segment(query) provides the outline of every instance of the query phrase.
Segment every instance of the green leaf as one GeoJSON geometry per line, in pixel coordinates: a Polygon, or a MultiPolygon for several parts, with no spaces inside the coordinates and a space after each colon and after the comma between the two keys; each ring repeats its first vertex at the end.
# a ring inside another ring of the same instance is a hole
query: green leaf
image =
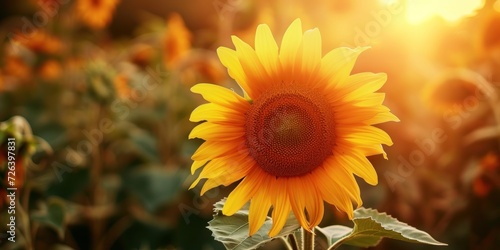
{"type": "Polygon", "coordinates": [[[127,188],[139,198],[146,209],[151,212],[155,211],[157,208],[174,200],[177,196],[184,188],[182,184],[185,180],[187,174],[182,171],[176,171],[165,169],[165,167],[159,166],[151,167],[134,170],[127,174],[125,181],[127,188]]]}
{"type": "Polygon", "coordinates": [[[414,243],[420,243],[434,245],[445,246],[446,244],[435,240],[427,233],[410,226],[405,223],[399,221],[385,213],[379,213],[377,210],[364,208],[360,208],[354,211],[354,227],[353,229],[343,226],[331,226],[324,228],[318,228],[318,231],[322,233],[327,239],[330,249],[334,249],[343,244],[345,244],[360,247],[369,247],[376,246],[384,237],[414,243]]]}
{"type": "Polygon", "coordinates": [[[66,209],[65,203],[61,198],[51,197],[47,202],[41,209],[35,212],[31,216],[32,220],[39,222],[42,225],[44,225],[54,229],[57,233],[60,239],[64,239],[64,235],[66,220],[65,221],[66,209]]]}
{"type": "Polygon", "coordinates": [[[208,227],[212,232],[215,239],[223,243],[227,249],[234,250],[250,250],[255,249],[275,239],[286,236],[293,233],[300,227],[297,221],[293,215],[290,215],[283,228],[279,234],[272,238],[267,235],[272,225],[272,219],[268,217],[261,228],[252,236],[248,236],[249,230],[248,216],[249,214],[249,204],[246,205],[232,216],[228,216],[222,215],[222,209],[226,200],[225,198],[214,205],[214,219],[210,221],[208,227]]]}
{"type": "Polygon", "coordinates": [[[326,238],[328,246],[329,246],[338,241],[350,233],[351,233],[352,229],[352,228],[346,226],[338,225],[334,225],[322,228],[317,227],[316,230],[318,232],[324,236],[326,238]]]}
{"type": "Polygon", "coordinates": [[[134,148],[139,154],[143,156],[148,160],[154,162],[158,162],[160,161],[158,157],[161,154],[158,152],[157,145],[157,140],[150,134],[142,130],[137,129],[131,132],[131,141],[134,148]]]}

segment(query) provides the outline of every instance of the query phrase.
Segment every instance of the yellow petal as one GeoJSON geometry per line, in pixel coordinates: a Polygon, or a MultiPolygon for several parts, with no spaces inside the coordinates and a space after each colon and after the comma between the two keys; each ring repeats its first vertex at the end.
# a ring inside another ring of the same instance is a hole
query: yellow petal
{"type": "Polygon", "coordinates": [[[387,107],[382,105],[370,106],[364,106],[362,107],[356,106],[356,102],[348,102],[346,103],[338,102],[334,104],[334,109],[336,110],[335,117],[336,123],[345,125],[349,124],[354,125],[369,125],[381,123],[391,121],[400,121],[397,117],[393,115],[387,107]]]}
{"type": "Polygon", "coordinates": [[[245,112],[248,108],[250,104],[242,97],[233,91],[223,87],[217,85],[204,83],[200,83],[192,87],[191,90],[194,93],[201,94],[205,100],[214,103],[242,112],[245,112]]]}
{"type": "Polygon", "coordinates": [[[308,194],[303,190],[307,190],[303,185],[303,180],[299,178],[295,177],[290,177],[292,178],[288,178],[288,182],[287,191],[290,195],[289,196],[291,207],[300,225],[307,230],[310,230],[309,223],[306,218],[304,212],[306,201],[306,197],[310,194],[308,194]]]}
{"type": "Polygon", "coordinates": [[[207,180],[203,186],[201,192],[201,196],[207,191],[215,187],[222,185],[227,186],[247,176],[250,171],[255,168],[255,163],[250,160],[246,160],[230,159],[226,161],[228,171],[224,171],[224,174],[216,176],[207,180]]]}
{"type": "Polygon", "coordinates": [[[339,96],[346,96],[345,101],[357,100],[365,96],[373,93],[381,88],[385,83],[387,79],[387,75],[384,73],[379,73],[375,74],[370,72],[361,73],[349,76],[346,80],[343,88],[339,88],[339,96]]]}
{"type": "Polygon", "coordinates": [[[207,160],[196,161],[196,159],[191,166],[191,174],[193,174],[197,171],[196,170],[200,168],[206,164],[207,160]]]}
{"type": "Polygon", "coordinates": [[[271,81],[266,71],[260,61],[255,51],[251,46],[244,42],[236,36],[232,36],[232,41],[235,46],[237,55],[240,62],[246,74],[249,84],[252,89],[254,96],[250,95],[251,98],[257,98],[260,93],[264,90],[271,81]]]}
{"type": "MultiPolygon", "coordinates": [[[[337,155],[336,157],[338,164],[344,168],[348,171],[351,171],[358,176],[362,178],[369,184],[374,185],[378,185],[378,177],[376,172],[370,161],[364,156],[360,156],[352,154],[353,155],[337,155]]],[[[338,154],[340,152],[335,152],[338,154]]]]}
{"type": "Polygon", "coordinates": [[[189,139],[198,138],[208,140],[225,141],[232,140],[243,137],[245,132],[244,127],[227,126],[223,126],[219,124],[214,124],[209,122],[205,122],[200,124],[194,128],[189,135],[189,139]]]}
{"type": "Polygon", "coordinates": [[[375,115],[375,116],[371,118],[366,121],[367,124],[378,124],[387,122],[391,121],[398,122],[400,121],[398,117],[397,117],[388,110],[390,109],[387,109],[387,111],[380,112],[375,115]]]}
{"type": "Polygon", "coordinates": [[[307,185],[305,185],[306,189],[304,189],[304,192],[307,192],[308,195],[304,196],[307,198],[306,209],[308,213],[309,219],[309,226],[311,229],[318,225],[321,221],[323,217],[324,213],[324,208],[323,199],[319,193],[315,184],[315,180],[311,179],[311,175],[307,175],[306,180],[307,185]]]}
{"type": "Polygon", "coordinates": [[[381,144],[375,144],[361,145],[347,141],[342,142],[337,145],[341,145],[341,147],[346,148],[356,148],[366,156],[370,156],[375,155],[382,154],[385,159],[388,159],[386,154],[381,144]]]}
{"type": "MultiPolygon", "coordinates": [[[[330,177],[323,172],[315,172],[315,182],[317,186],[317,189],[321,192],[321,196],[329,203],[335,205],[336,208],[347,213],[350,219],[353,215],[353,207],[351,199],[346,191],[346,189],[340,185],[337,181],[333,181],[330,177]]],[[[335,177],[335,179],[342,177],[335,177]]],[[[357,199],[361,200],[360,198],[357,199]]]]}
{"type": "Polygon", "coordinates": [[[384,144],[390,146],[393,144],[392,140],[388,134],[384,131],[379,128],[371,126],[361,126],[345,128],[346,127],[337,126],[337,130],[339,134],[343,135],[344,138],[349,141],[361,144],[384,144]]]}
{"type": "MultiPolygon", "coordinates": [[[[304,84],[310,82],[312,77],[319,75],[317,73],[321,64],[322,48],[321,39],[321,35],[318,28],[306,31],[303,36],[303,40],[302,49],[303,47],[302,56],[302,72],[304,80],[304,84]]],[[[316,81],[313,82],[316,83],[316,81]]]]}
{"type": "Polygon", "coordinates": [[[382,104],[385,98],[385,93],[373,93],[357,100],[355,100],[355,106],[362,107],[371,107],[379,105],[383,105],[382,104]]]}
{"type": "Polygon", "coordinates": [[[256,233],[264,223],[268,213],[271,205],[269,185],[269,181],[264,181],[262,186],[259,188],[259,192],[257,192],[250,202],[249,215],[249,234],[250,236],[256,233]]]}
{"type": "Polygon", "coordinates": [[[229,153],[234,153],[247,154],[247,148],[244,142],[240,139],[232,141],[205,141],[195,152],[190,159],[198,161],[207,160],[223,156],[229,153]]]}
{"type": "Polygon", "coordinates": [[[235,80],[243,90],[251,96],[253,96],[252,89],[249,85],[247,77],[239,60],[236,51],[225,47],[218,47],[217,52],[218,56],[221,62],[228,70],[229,76],[235,80]]]}
{"type": "Polygon", "coordinates": [[[191,114],[189,120],[193,122],[208,121],[212,123],[225,124],[239,125],[244,126],[245,120],[244,113],[239,112],[219,105],[214,103],[208,103],[198,106],[191,114]]]}
{"type": "Polygon", "coordinates": [[[252,198],[259,189],[260,186],[264,177],[254,173],[250,172],[230,194],[227,199],[222,211],[224,215],[229,216],[233,215],[235,213],[252,198]]]}
{"type": "Polygon", "coordinates": [[[338,193],[343,192],[347,194],[351,200],[355,202],[360,206],[362,202],[360,195],[360,189],[351,171],[346,170],[345,168],[341,167],[339,162],[336,158],[336,156],[333,156],[325,161],[324,166],[320,167],[315,170],[317,178],[323,178],[325,181],[325,183],[331,183],[333,188],[326,189],[333,193],[338,193]]]}
{"type": "Polygon", "coordinates": [[[297,59],[302,56],[301,52],[299,56],[299,49],[302,43],[302,27],[300,19],[295,19],[286,31],[282,39],[280,51],[279,56],[282,67],[288,72],[284,72],[284,76],[283,76],[286,81],[290,81],[290,74],[293,75],[295,70],[299,69],[294,69],[297,63],[297,59]]]}
{"type": "Polygon", "coordinates": [[[273,223],[268,235],[272,237],[276,236],[282,229],[286,222],[290,214],[291,208],[289,200],[289,195],[287,192],[287,178],[280,178],[272,180],[271,185],[271,190],[273,190],[271,197],[272,198],[273,208],[272,217],[273,223]]]}
{"type": "Polygon", "coordinates": [[[319,81],[326,82],[330,85],[335,86],[339,84],[350,75],[350,74],[358,56],[365,50],[370,47],[359,47],[355,49],[351,49],[346,47],[341,47],[333,50],[328,53],[322,58],[321,63],[320,74],[324,77],[319,81]]]}
{"type": "Polygon", "coordinates": [[[278,82],[276,77],[279,73],[279,59],[278,52],[279,50],[276,42],[268,26],[264,24],[260,24],[257,28],[255,39],[255,51],[260,61],[273,81],[274,82],[278,82]]]}

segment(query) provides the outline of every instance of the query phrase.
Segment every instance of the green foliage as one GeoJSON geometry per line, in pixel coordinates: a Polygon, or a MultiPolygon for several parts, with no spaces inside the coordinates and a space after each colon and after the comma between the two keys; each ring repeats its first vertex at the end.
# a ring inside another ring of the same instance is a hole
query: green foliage
{"type": "Polygon", "coordinates": [[[226,216],[222,215],[222,209],[226,200],[224,199],[214,204],[214,219],[210,221],[208,227],[212,232],[215,239],[223,243],[227,249],[236,250],[249,250],[256,249],[265,244],[275,239],[288,236],[296,231],[300,228],[294,216],[293,215],[288,218],[284,227],[278,235],[273,238],[268,237],[268,233],[272,225],[272,219],[268,217],[261,228],[252,236],[248,236],[249,230],[248,216],[249,214],[249,203],[232,216],[226,216]]]}
{"type": "Polygon", "coordinates": [[[413,243],[419,243],[442,246],[446,246],[447,244],[439,242],[434,239],[427,233],[410,226],[405,223],[401,222],[385,213],[379,213],[377,210],[364,208],[360,208],[354,211],[354,228],[337,225],[317,229],[326,237],[330,249],[334,249],[343,244],[361,247],[370,247],[378,245],[383,238],[387,238],[410,242],[413,243]]]}
{"type": "Polygon", "coordinates": [[[33,212],[30,216],[32,220],[41,224],[42,225],[47,226],[55,230],[60,238],[63,239],[64,237],[65,228],[66,220],[65,221],[66,209],[65,204],[63,200],[55,197],[48,199],[47,204],[44,204],[40,210],[33,212]]]}
{"type": "MultiPolygon", "coordinates": [[[[317,232],[327,240],[328,249],[335,249],[343,244],[359,247],[372,247],[378,245],[383,238],[387,238],[416,243],[444,246],[448,244],[439,242],[434,239],[427,233],[403,223],[384,213],[380,213],[375,209],[358,208],[354,214],[354,228],[338,225],[329,226],[324,228],[317,227],[317,232]]],[[[291,214],[283,229],[277,236],[270,238],[267,234],[271,228],[272,224],[272,218],[268,217],[263,226],[259,229],[257,233],[251,236],[248,235],[249,229],[248,217],[249,213],[249,203],[232,216],[225,216],[221,212],[226,200],[224,199],[214,204],[214,218],[209,223],[208,227],[212,232],[215,239],[223,243],[227,249],[236,250],[256,249],[273,240],[279,238],[285,239],[296,232],[300,228],[293,214],[291,214]]]]}
{"type": "Polygon", "coordinates": [[[183,188],[182,184],[186,178],[187,173],[183,171],[173,171],[158,167],[149,167],[135,170],[130,172],[128,176],[125,178],[126,186],[130,191],[136,195],[147,210],[151,212],[155,211],[160,207],[172,201],[180,192],[183,188]]]}

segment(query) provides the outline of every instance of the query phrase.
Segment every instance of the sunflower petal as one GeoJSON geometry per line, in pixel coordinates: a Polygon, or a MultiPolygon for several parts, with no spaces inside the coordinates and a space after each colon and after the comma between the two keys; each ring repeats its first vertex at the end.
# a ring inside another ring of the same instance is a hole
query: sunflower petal
{"type": "Polygon", "coordinates": [[[279,57],[278,53],[279,49],[275,40],[268,25],[262,24],[257,27],[255,39],[255,51],[260,61],[266,70],[269,76],[272,78],[274,83],[277,79],[274,79],[279,72],[279,57]]]}
{"type": "Polygon", "coordinates": [[[317,169],[318,178],[322,177],[326,179],[326,183],[334,183],[337,187],[336,193],[344,192],[349,196],[350,200],[355,201],[359,207],[362,203],[360,193],[360,189],[352,173],[344,168],[340,167],[340,164],[335,156],[325,161],[324,166],[317,169]]]}
{"type": "Polygon", "coordinates": [[[353,214],[353,209],[352,202],[347,193],[346,190],[335,181],[332,182],[328,176],[323,173],[319,172],[315,172],[315,178],[317,189],[321,192],[321,196],[329,203],[334,205],[340,210],[346,212],[351,219],[353,214]]]}
{"type": "Polygon", "coordinates": [[[373,117],[367,120],[366,121],[367,124],[378,124],[387,122],[391,121],[395,122],[399,122],[400,120],[398,117],[391,113],[389,109],[387,107],[387,110],[378,113],[373,117]]]}
{"type": "Polygon", "coordinates": [[[205,123],[200,124],[194,128],[189,135],[189,139],[199,138],[207,140],[211,140],[224,141],[232,140],[243,137],[245,132],[244,127],[222,126],[220,124],[216,124],[208,122],[203,122],[205,123]]]}
{"type": "Polygon", "coordinates": [[[258,174],[251,173],[243,179],[240,183],[229,195],[224,206],[222,211],[224,215],[229,216],[233,215],[235,213],[253,197],[254,197],[255,193],[260,190],[259,188],[261,185],[262,181],[261,181],[264,177],[258,174]]]}
{"type": "Polygon", "coordinates": [[[200,168],[206,164],[207,160],[195,161],[197,160],[193,161],[193,163],[191,167],[191,174],[193,174],[197,171],[196,170],[200,168]]]}
{"type": "Polygon", "coordinates": [[[353,125],[370,125],[382,123],[390,121],[400,121],[397,117],[390,112],[390,109],[385,106],[381,105],[371,106],[362,106],[364,107],[355,106],[356,102],[347,102],[335,106],[336,112],[336,123],[346,125],[348,124],[353,125]]]}
{"type": "Polygon", "coordinates": [[[237,140],[231,141],[215,141],[209,140],[211,141],[205,141],[194,153],[191,158],[196,161],[200,161],[207,160],[220,157],[236,151],[240,153],[246,153],[247,151],[242,141],[237,140]]]}
{"type": "Polygon", "coordinates": [[[306,202],[306,198],[309,194],[306,191],[302,184],[303,180],[297,177],[293,177],[288,179],[287,185],[287,192],[294,195],[289,195],[290,203],[295,216],[301,226],[307,230],[310,230],[310,225],[306,218],[304,211],[306,202]]]}
{"type": "Polygon", "coordinates": [[[359,126],[351,128],[347,128],[339,126],[338,125],[337,129],[339,133],[345,135],[345,139],[349,141],[354,142],[361,144],[384,144],[390,146],[393,144],[392,140],[388,134],[384,131],[379,128],[371,126],[359,126]]]}
{"type": "MultiPolygon", "coordinates": [[[[237,55],[240,62],[247,76],[247,78],[251,83],[251,87],[254,94],[251,98],[256,98],[263,90],[270,81],[270,79],[266,71],[260,61],[255,51],[251,46],[244,42],[236,36],[232,36],[232,41],[235,46],[237,55]]],[[[247,92],[249,91],[245,89],[247,92]]]]}
{"type": "Polygon", "coordinates": [[[227,154],[237,152],[241,154],[247,154],[247,149],[244,143],[240,140],[235,140],[231,141],[205,141],[195,152],[190,159],[197,161],[207,160],[223,156],[227,154]]]}
{"type": "Polygon", "coordinates": [[[320,81],[324,81],[329,84],[327,85],[336,86],[349,76],[358,56],[369,47],[360,47],[352,49],[345,47],[341,47],[333,50],[328,53],[322,58],[321,63],[320,74],[324,77],[320,81]]]}
{"type": "Polygon", "coordinates": [[[307,203],[306,204],[306,208],[308,212],[309,218],[310,227],[313,228],[318,225],[321,221],[323,217],[324,213],[324,206],[323,199],[321,195],[317,189],[316,185],[312,184],[314,181],[309,175],[311,185],[308,185],[310,190],[307,203]]]}
{"type": "Polygon", "coordinates": [[[356,100],[362,97],[373,93],[378,90],[384,85],[387,80],[387,75],[384,73],[377,73],[377,74],[369,72],[361,73],[349,76],[346,80],[344,84],[345,88],[339,90],[339,96],[346,95],[345,101],[356,100]]]}
{"type": "Polygon", "coordinates": [[[244,117],[244,113],[241,113],[214,103],[206,103],[196,107],[191,114],[189,120],[193,122],[208,121],[214,123],[227,123],[231,124],[244,126],[245,119],[244,117]]]}
{"type": "Polygon", "coordinates": [[[256,233],[261,227],[265,221],[271,205],[269,194],[271,191],[269,188],[269,181],[264,181],[262,186],[260,189],[250,201],[249,216],[249,234],[250,236],[256,233]]]}
{"type": "Polygon", "coordinates": [[[249,84],[248,79],[238,58],[236,51],[225,47],[218,47],[217,52],[218,56],[222,64],[228,69],[228,73],[230,77],[234,79],[245,92],[245,93],[249,93],[252,97],[252,89],[249,84]]]}
{"type": "Polygon", "coordinates": [[[233,91],[223,87],[217,85],[204,83],[200,83],[192,87],[191,90],[194,93],[201,94],[205,100],[214,103],[236,110],[244,112],[247,110],[250,104],[242,97],[233,91]]]}
{"type": "Polygon", "coordinates": [[[337,157],[339,165],[343,167],[348,171],[351,171],[358,176],[362,178],[369,184],[374,185],[378,185],[378,177],[376,172],[370,161],[364,156],[352,155],[342,155],[337,157]]]}
{"type": "Polygon", "coordinates": [[[279,57],[282,67],[288,72],[284,72],[284,80],[288,81],[291,75],[293,75],[295,70],[294,68],[297,62],[297,58],[302,55],[298,55],[299,49],[302,43],[302,34],[301,19],[295,19],[286,31],[282,39],[279,57]]]}
{"type": "Polygon", "coordinates": [[[207,191],[215,187],[222,185],[227,186],[247,176],[250,171],[255,167],[255,163],[253,161],[245,159],[246,160],[238,160],[230,159],[226,161],[226,170],[223,175],[214,176],[213,178],[208,179],[203,186],[201,192],[201,196],[207,191]]]}
{"type": "Polygon", "coordinates": [[[271,182],[271,190],[273,190],[272,195],[273,210],[272,215],[273,223],[268,235],[272,237],[276,236],[282,229],[286,222],[290,214],[291,208],[288,195],[286,188],[288,183],[286,183],[287,179],[283,178],[278,178],[271,182]]]}
{"type": "Polygon", "coordinates": [[[302,72],[305,83],[310,82],[311,78],[317,75],[317,72],[321,63],[322,50],[321,37],[319,30],[317,28],[306,31],[303,36],[302,55],[302,72]]]}

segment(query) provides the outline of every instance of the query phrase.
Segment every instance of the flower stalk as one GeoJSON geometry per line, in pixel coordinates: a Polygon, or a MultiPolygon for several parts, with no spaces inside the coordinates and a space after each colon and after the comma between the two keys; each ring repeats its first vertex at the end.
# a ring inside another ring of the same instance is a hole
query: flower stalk
{"type": "Polygon", "coordinates": [[[302,249],[305,250],[314,250],[314,243],[315,239],[314,228],[310,231],[306,230],[307,229],[302,228],[302,249]]]}

